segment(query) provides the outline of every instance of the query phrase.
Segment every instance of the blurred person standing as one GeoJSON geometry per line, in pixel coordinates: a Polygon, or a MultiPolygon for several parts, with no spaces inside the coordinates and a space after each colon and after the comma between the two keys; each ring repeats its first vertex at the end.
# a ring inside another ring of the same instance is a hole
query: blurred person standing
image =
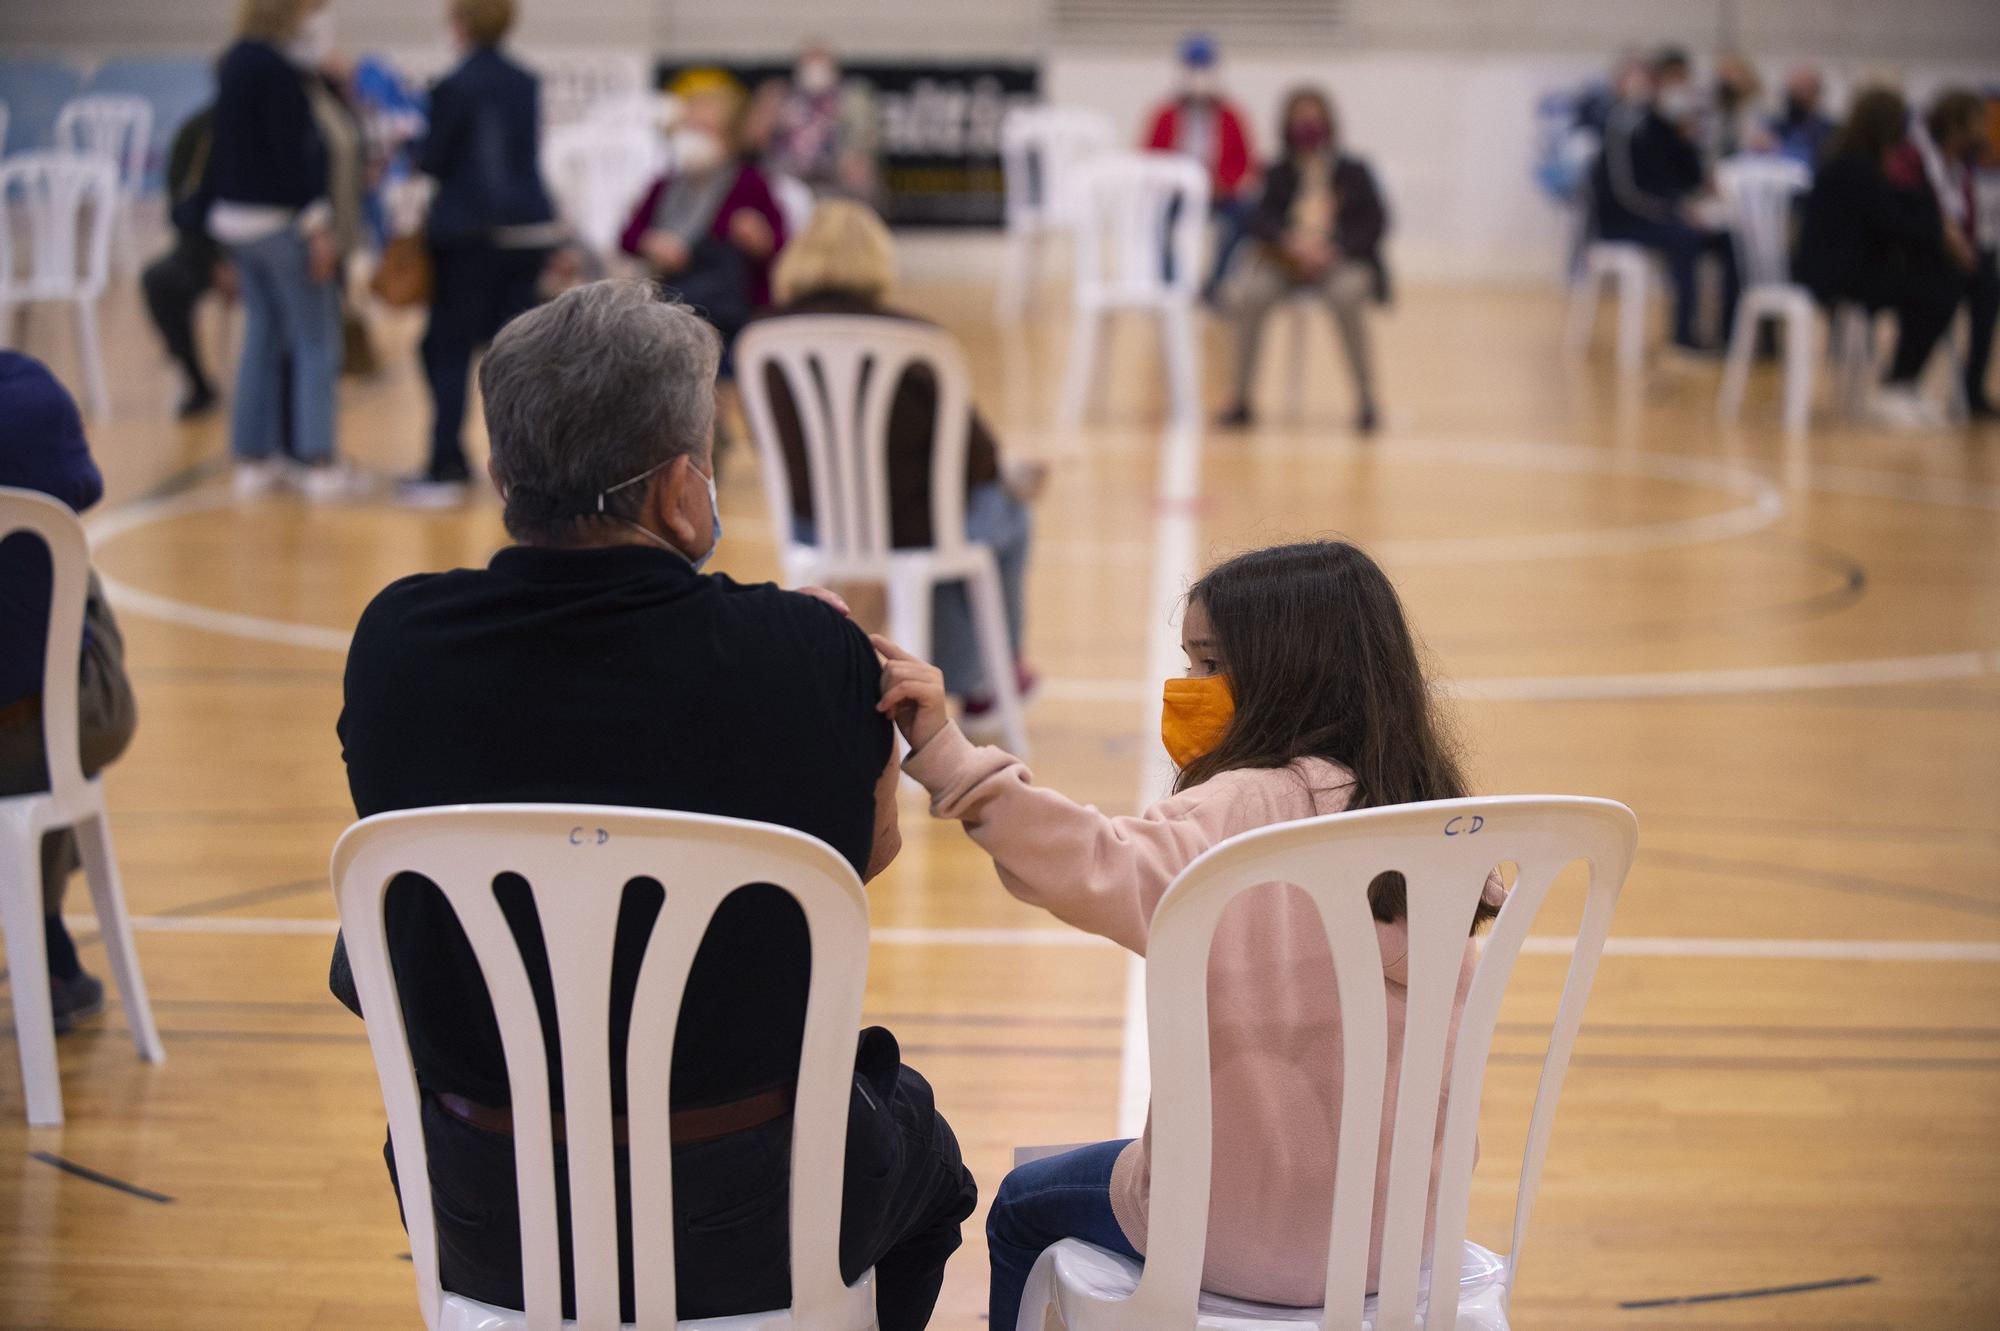
{"type": "Polygon", "coordinates": [[[1170,97],[1155,108],[1149,121],[1143,145],[1150,150],[1183,154],[1197,160],[1210,175],[1211,211],[1221,224],[1215,259],[1205,289],[1212,296],[1243,236],[1243,226],[1256,203],[1254,159],[1246,118],[1237,104],[1222,93],[1217,73],[1218,53],[1214,39],[1204,34],[1190,34],[1179,44],[1180,83],[1170,97]]]}
{"type": "MultiPolygon", "coordinates": [[[[0,686],[0,797],[47,791],[51,783],[44,748],[42,704],[53,572],[46,544],[24,531],[0,543],[0,686]]],[[[90,453],[76,401],[42,363],[12,350],[0,353],[0,485],[43,493],[82,513],[102,498],[103,481],[90,453]]],[[[89,577],[77,693],[79,758],[85,777],[92,777],[125,750],[136,728],[136,707],[123,662],[123,638],[94,571],[89,577]]],[[[61,1035],[104,1007],[104,985],[84,970],[61,914],[68,881],[80,866],[79,849],[70,829],[44,833],[39,852],[48,968],[55,1030],[61,1035]]],[[[9,937],[8,947],[32,945],[9,937]]]]}
{"type": "Polygon", "coordinates": [[[462,59],[431,91],[428,130],[411,157],[417,169],[437,182],[424,229],[433,271],[432,305],[420,352],[433,407],[428,462],[423,472],[398,484],[397,501],[419,507],[450,506],[469,495],[470,473],[462,438],[472,358],[508,321],[536,305],[540,276],[559,237],[554,210],[539,171],[540,90],[536,77],[498,49],[517,17],[514,0],[449,0],[446,17],[462,59]]]}
{"type": "MultiPolygon", "coordinates": [[[[758,315],[759,320],[814,315],[861,315],[896,321],[916,319],[885,303],[896,274],[892,235],[873,210],[851,200],[822,201],[803,232],[786,246],[773,275],[779,305],[758,315]]],[[[965,527],[968,540],[992,547],[998,564],[1017,683],[1025,699],[1036,679],[1024,658],[1025,576],[1031,536],[1030,502],[1042,485],[1046,471],[1038,465],[1003,469],[995,436],[975,407],[969,416],[966,467],[965,527]]],[[[933,545],[931,496],[937,384],[927,367],[915,367],[897,384],[887,420],[890,541],[898,549],[933,545]]],[[[963,701],[969,730],[997,720],[992,683],[985,676],[964,583],[946,583],[933,590],[933,659],[943,671],[948,692],[963,701]]],[[[773,366],[767,376],[773,415],[790,482],[796,539],[810,542],[814,514],[805,440],[796,403],[782,374],[773,366]]]]}
{"type": "Polygon", "coordinates": [[[173,247],[142,270],[141,281],[149,316],[184,379],[184,392],[176,414],[182,421],[207,413],[216,403],[215,387],[204,368],[194,328],[194,312],[200,297],[214,288],[234,298],[236,276],[207,228],[207,221],[197,200],[211,150],[214,109],[211,105],[195,112],[178,128],[171,143],[167,171],[167,186],[175,237],[173,247]]]}
{"type": "Polygon", "coordinates": [[[1731,52],[1718,56],[1712,103],[1703,135],[1709,164],[1743,153],[1762,153],[1774,150],[1775,142],[1759,109],[1763,85],[1756,67],[1744,56],[1731,52]]]}
{"type": "Polygon", "coordinates": [[[1603,147],[1591,174],[1595,234],[1608,241],[1632,243],[1660,254],[1667,265],[1674,295],[1673,342],[1680,351],[1708,355],[1721,343],[1703,340],[1699,334],[1699,262],[1706,256],[1719,265],[1723,276],[1722,343],[1726,343],[1736,308],[1738,276],[1729,232],[1704,224],[1695,205],[1706,190],[1707,178],[1699,136],[1703,100],[1692,81],[1688,57],[1672,47],[1657,53],[1649,65],[1644,100],[1619,102],[1607,121],[1603,147]]]}
{"type": "Polygon", "coordinates": [[[1996,317],[2000,317],[2000,265],[1996,265],[1996,223],[1980,206],[1977,176],[1987,144],[1985,134],[1986,103],[1979,95],[1963,87],[1951,87],[1937,93],[1905,151],[1919,155],[1924,176],[1938,202],[1947,228],[1947,248],[1969,272],[1964,297],[1970,327],[1963,386],[1970,417],[1990,420],[1998,414],[1986,386],[1994,342],[1996,317]]]}
{"type": "Polygon", "coordinates": [[[844,79],[833,50],[825,42],[809,42],[797,60],[792,81],[776,108],[776,121],[771,130],[767,160],[774,171],[802,180],[818,194],[844,196],[874,203],[879,194],[879,137],[873,97],[865,82],[844,79]]]}
{"type": "Polygon", "coordinates": [[[310,500],[333,499],[345,493],[346,479],[335,463],[335,383],[342,352],[330,154],[315,117],[307,82],[332,50],[332,14],[327,0],[241,0],[237,39],[220,60],[211,150],[201,194],[209,233],[223,246],[237,272],[247,318],[230,423],[236,494],[246,498],[266,492],[281,480],[278,442],[287,436],[303,469],[301,487],[310,500]]]}
{"type": "Polygon", "coordinates": [[[1817,166],[1836,131],[1836,125],[1823,111],[1823,80],[1819,70],[1810,64],[1798,64],[1786,75],[1783,104],[1779,114],[1770,121],[1768,127],[1779,153],[1812,169],[1817,166]]]}
{"type": "Polygon", "coordinates": [[[1900,93],[1878,86],[1859,93],[1805,200],[1794,257],[1794,277],[1830,309],[1841,303],[1857,303],[1871,312],[1893,310],[1899,332],[1887,378],[1869,405],[1877,424],[1894,430],[1938,429],[1944,417],[1917,393],[1918,378],[1947,329],[1966,287],[1970,252],[1952,253],[1952,236],[1937,199],[1906,149],[1909,109],[1900,93]]]}
{"type": "Polygon", "coordinates": [[[1237,350],[1233,402],[1219,421],[1224,428],[1246,428],[1254,421],[1250,401],[1264,326],[1276,305],[1289,295],[1309,291],[1328,301],[1351,376],[1356,404],[1355,429],[1366,436],[1378,427],[1378,414],[1365,312],[1368,303],[1387,304],[1391,287],[1381,248],[1389,227],[1388,207],[1367,162],[1344,151],[1332,100],[1321,89],[1300,88],[1287,95],[1279,122],[1284,155],[1266,169],[1261,199],[1246,222],[1246,231],[1258,249],[1230,292],[1236,326],[1237,350]]]}
{"type": "Polygon", "coordinates": [[[761,167],[739,150],[744,98],[737,81],[719,70],[705,69],[684,72],[669,89],[682,101],[681,118],[669,137],[672,150],[669,172],[652,184],[629,219],[621,240],[622,250],[643,260],[662,289],[691,306],[724,336],[725,374],[729,373],[728,349],[755,309],[770,302],[772,260],[786,238],[782,216],[761,167]]]}

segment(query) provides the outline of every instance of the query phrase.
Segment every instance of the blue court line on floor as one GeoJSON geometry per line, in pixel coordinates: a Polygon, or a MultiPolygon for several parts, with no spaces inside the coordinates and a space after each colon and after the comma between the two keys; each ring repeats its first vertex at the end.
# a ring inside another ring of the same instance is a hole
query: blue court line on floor
{"type": "Polygon", "coordinates": [[[61,1171],[108,1188],[159,1204],[171,1204],[176,1200],[168,1195],[138,1186],[68,1160],[51,1152],[38,1150],[29,1152],[30,1158],[49,1165],[61,1171]]]}
{"type": "Polygon", "coordinates": [[[1619,1307],[1626,1310],[1637,1310],[1664,1307],[1673,1307],[1778,1296],[1873,1284],[1879,1282],[1879,1276],[1865,1275],[1828,1280],[1746,1290],[1620,1302],[1619,1307]]]}

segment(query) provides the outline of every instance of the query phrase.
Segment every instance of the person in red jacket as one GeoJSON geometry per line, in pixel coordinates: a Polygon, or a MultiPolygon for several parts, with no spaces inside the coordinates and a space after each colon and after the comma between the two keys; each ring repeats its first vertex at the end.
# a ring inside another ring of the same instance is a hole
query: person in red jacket
{"type": "Polygon", "coordinates": [[[1245,118],[1240,108],[1220,92],[1216,71],[1218,53],[1213,39],[1203,34],[1189,34],[1179,46],[1181,78],[1173,96],[1158,106],[1151,117],[1144,145],[1151,150],[1186,153],[1204,164],[1211,174],[1211,210],[1222,224],[1215,264],[1204,293],[1212,293],[1243,234],[1243,223],[1256,201],[1254,156],[1245,118]]]}

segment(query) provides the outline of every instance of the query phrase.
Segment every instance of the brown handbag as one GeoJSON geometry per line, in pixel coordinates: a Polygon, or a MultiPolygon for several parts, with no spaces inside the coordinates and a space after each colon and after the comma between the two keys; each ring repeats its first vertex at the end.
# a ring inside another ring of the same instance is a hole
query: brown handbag
{"type": "Polygon", "coordinates": [[[393,307],[407,307],[431,303],[434,290],[434,271],[428,245],[421,231],[391,238],[383,249],[376,269],[370,282],[370,290],[377,298],[393,307]]]}

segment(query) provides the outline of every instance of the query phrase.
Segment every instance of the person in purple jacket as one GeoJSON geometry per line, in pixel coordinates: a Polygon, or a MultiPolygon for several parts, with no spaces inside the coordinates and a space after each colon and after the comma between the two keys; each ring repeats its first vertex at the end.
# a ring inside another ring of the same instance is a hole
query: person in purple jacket
{"type": "MultiPolygon", "coordinates": [[[[38,537],[22,531],[0,542],[0,681],[0,798],[48,790],[50,781],[43,749],[42,694],[52,582],[49,552],[38,537]]],[[[0,351],[0,456],[0,486],[44,492],[81,513],[102,498],[103,482],[89,451],[77,404],[41,362],[16,352],[0,351]]],[[[123,665],[123,639],[93,572],[89,584],[78,688],[80,761],[86,776],[94,775],[124,751],[136,726],[136,709],[123,665]]],[[[61,914],[64,891],[80,860],[73,834],[64,829],[45,835],[41,849],[46,944],[56,1033],[63,1034],[104,1007],[103,983],[83,970],[61,914]]]]}

